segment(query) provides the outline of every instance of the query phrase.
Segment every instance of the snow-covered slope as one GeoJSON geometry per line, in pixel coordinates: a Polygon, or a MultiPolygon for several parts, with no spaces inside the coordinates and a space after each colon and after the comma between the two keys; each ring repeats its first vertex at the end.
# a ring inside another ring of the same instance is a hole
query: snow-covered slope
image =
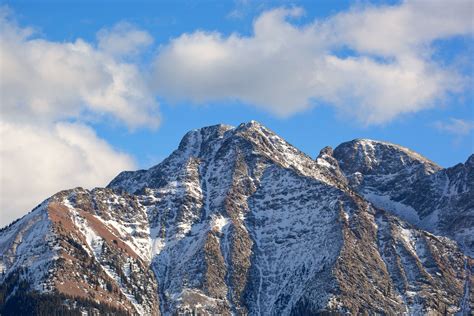
{"type": "Polygon", "coordinates": [[[474,155],[470,156],[464,164],[459,164],[451,168],[444,169],[418,154],[398,145],[370,140],[359,139],[339,145],[334,151],[334,156],[338,161],[340,168],[347,177],[352,187],[369,201],[382,208],[386,209],[415,225],[428,231],[455,239],[470,256],[474,255],[474,155]]]}
{"type": "MultiPolygon", "coordinates": [[[[16,299],[19,281],[24,279],[29,286],[23,293],[60,296],[59,305],[91,311],[105,305],[116,313],[135,314],[272,315],[309,315],[325,311],[359,313],[415,314],[468,312],[472,280],[470,273],[472,263],[452,240],[417,229],[421,215],[415,210],[407,211],[408,206],[402,203],[395,210],[395,202],[366,184],[367,175],[376,176],[397,173],[401,180],[409,177],[412,187],[425,178],[445,172],[452,183],[456,183],[459,193],[470,180],[463,178],[465,169],[445,170],[407,149],[384,143],[392,152],[381,154],[372,141],[363,141],[364,152],[325,148],[315,161],[257,122],[252,121],[235,127],[218,125],[190,131],[170,157],[151,169],[120,173],[106,189],[84,190],[79,188],[58,193],[22,219],[0,232],[1,264],[6,273],[2,276],[3,309],[16,299]],[[398,158],[393,154],[402,151],[398,158]]],[[[402,186],[388,176],[382,183],[386,186],[402,186]]]]}
{"type": "MultiPolygon", "coordinates": [[[[0,232],[0,264],[4,273],[1,279],[5,313],[22,314],[21,310],[16,312],[17,305],[27,298],[42,306],[42,301],[48,302],[58,295],[70,298],[74,296],[78,311],[87,311],[92,313],[97,309],[95,305],[100,304],[103,312],[114,312],[121,311],[128,314],[158,314],[157,285],[153,273],[150,268],[151,253],[147,215],[142,206],[138,204],[135,197],[128,195],[117,195],[109,189],[97,189],[90,191],[78,188],[58,193],[50,198],[24,217],[0,232]],[[35,296],[27,296],[29,292],[40,293],[35,296]]],[[[30,309],[23,314],[29,314],[30,309]]]]}

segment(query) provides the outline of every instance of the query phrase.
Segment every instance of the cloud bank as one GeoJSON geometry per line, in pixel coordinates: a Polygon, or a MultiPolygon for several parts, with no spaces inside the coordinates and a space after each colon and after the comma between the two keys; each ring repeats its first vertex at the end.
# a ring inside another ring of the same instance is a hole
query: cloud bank
{"type": "Polygon", "coordinates": [[[93,129],[81,124],[57,123],[51,128],[20,124],[0,122],[1,145],[0,150],[0,226],[5,225],[24,214],[46,198],[63,189],[79,186],[90,188],[100,185],[105,185],[114,175],[123,170],[134,168],[134,163],[131,157],[112,148],[103,140],[97,137],[93,129]]]}
{"type": "Polygon", "coordinates": [[[157,127],[159,123],[159,118],[156,112],[157,105],[147,84],[136,65],[128,63],[117,57],[136,52],[142,46],[150,42],[148,34],[129,27],[120,26],[116,29],[99,31],[99,44],[97,48],[91,44],[79,39],[73,42],[55,42],[33,37],[34,33],[29,29],[17,27],[4,12],[0,24],[0,49],[1,53],[0,66],[2,72],[0,85],[3,119],[16,120],[52,121],[60,119],[75,118],[86,113],[101,116],[107,115],[122,121],[130,127],[146,126],[157,127]]]}
{"type": "Polygon", "coordinates": [[[136,64],[130,61],[142,49],[151,44],[152,39],[150,35],[127,24],[120,24],[110,29],[101,30],[98,34],[97,45],[78,39],[73,42],[55,42],[35,37],[34,29],[20,27],[13,21],[11,12],[3,7],[0,11],[0,102],[1,106],[0,127],[0,226],[4,225],[25,213],[47,197],[62,189],[80,186],[88,188],[105,185],[122,170],[136,168],[133,160],[129,155],[116,151],[104,140],[99,138],[92,129],[84,123],[67,123],[71,120],[81,122],[98,121],[108,118],[118,121],[130,128],[143,126],[156,128],[160,121],[154,96],[136,64]]]}
{"type": "Polygon", "coordinates": [[[305,13],[300,8],[284,9],[280,8],[263,13],[254,21],[252,36],[231,35],[227,37],[217,32],[198,31],[180,36],[163,46],[154,63],[154,84],[159,94],[175,100],[189,100],[198,104],[222,100],[237,100],[260,107],[282,117],[303,111],[319,103],[328,103],[334,106],[342,113],[355,117],[363,124],[379,124],[388,122],[405,113],[415,112],[435,106],[445,95],[463,90],[463,78],[454,69],[438,64],[432,57],[434,41],[461,35],[472,34],[472,15],[473,5],[471,1],[454,1],[448,4],[436,1],[407,1],[398,6],[364,6],[304,25],[298,25],[291,22],[305,13]]]}

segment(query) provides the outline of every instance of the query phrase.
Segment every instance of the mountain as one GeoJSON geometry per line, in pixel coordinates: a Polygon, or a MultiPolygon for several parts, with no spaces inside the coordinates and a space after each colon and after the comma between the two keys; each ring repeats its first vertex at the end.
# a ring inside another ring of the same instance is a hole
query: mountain
{"type": "Polygon", "coordinates": [[[334,151],[334,157],[353,188],[367,200],[378,207],[386,209],[415,225],[433,233],[449,237],[457,241],[469,256],[474,256],[474,155],[470,156],[464,164],[459,164],[450,168],[444,169],[418,154],[406,148],[394,144],[370,140],[359,139],[339,145],[334,151]]]}
{"type": "Polygon", "coordinates": [[[472,155],[466,164],[444,169],[408,149],[391,144],[359,139],[334,148],[325,147],[316,159],[312,159],[254,120],[236,127],[217,125],[190,131],[184,136],[177,150],[161,163],[147,170],[120,173],[106,188],[98,188],[91,191],[78,188],[61,192],[48,199],[27,215],[0,231],[0,266],[3,270],[0,289],[0,314],[4,314],[77,313],[172,315],[176,314],[309,315],[325,312],[346,313],[426,314],[469,314],[473,283],[470,233],[472,226],[472,155]]]}

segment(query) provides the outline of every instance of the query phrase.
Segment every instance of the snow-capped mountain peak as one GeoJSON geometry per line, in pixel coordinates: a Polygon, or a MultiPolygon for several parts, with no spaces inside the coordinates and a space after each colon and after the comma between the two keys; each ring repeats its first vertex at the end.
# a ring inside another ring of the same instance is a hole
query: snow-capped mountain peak
{"type": "Polygon", "coordinates": [[[388,143],[360,139],[342,144],[335,149],[326,146],[314,160],[259,123],[253,121],[236,126],[216,125],[190,131],[183,138],[178,147],[167,159],[150,169],[121,173],[104,189],[85,190],[80,188],[60,192],[47,200],[28,215],[0,231],[0,266],[5,272],[1,278],[0,312],[13,310],[25,296],[39,308],[47,307],[93,313],[164,315],[185,314],[216,315],[305,315],[325,312],[406,314],[469,313],[472,259],[464,254],[472,250],[473,175],[472,156],[464,163],[445,170],[406,148],[388,143]]]}
{"type": "Polygon", "coordinates": [[[342,169],[348,174],[359,172],[366,174],[391,174],[411,168],[421,168],[423,173],[433,173],[443,168],[419,154],[407,148],[392,143],[367,139],[356,139],[349,142],[341,143],[334,151],[334,156],[338,159],[342,169]]]}

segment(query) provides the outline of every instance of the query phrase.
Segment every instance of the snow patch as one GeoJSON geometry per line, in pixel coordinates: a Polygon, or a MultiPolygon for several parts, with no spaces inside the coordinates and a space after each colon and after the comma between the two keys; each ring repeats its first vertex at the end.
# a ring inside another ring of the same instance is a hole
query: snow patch
{"type": "Polygon", "coordinates": [[[221,215],[213,215],[211,220],[211,224],[210,225],[212,230],[217,232],[222,233],[224,227],[228,225],[229,224],[229,220],[221,215]]]}
{"type": "Polygon", "coordinates": [[[391,212],[414,225],[419,225],[421,221],[418,214],[415,209],[402,203],[391,200],[390,196],[386,195],[380,195],[374,192],[364,192],[363,195],[365,198],[377,207],[391,212]]]}

